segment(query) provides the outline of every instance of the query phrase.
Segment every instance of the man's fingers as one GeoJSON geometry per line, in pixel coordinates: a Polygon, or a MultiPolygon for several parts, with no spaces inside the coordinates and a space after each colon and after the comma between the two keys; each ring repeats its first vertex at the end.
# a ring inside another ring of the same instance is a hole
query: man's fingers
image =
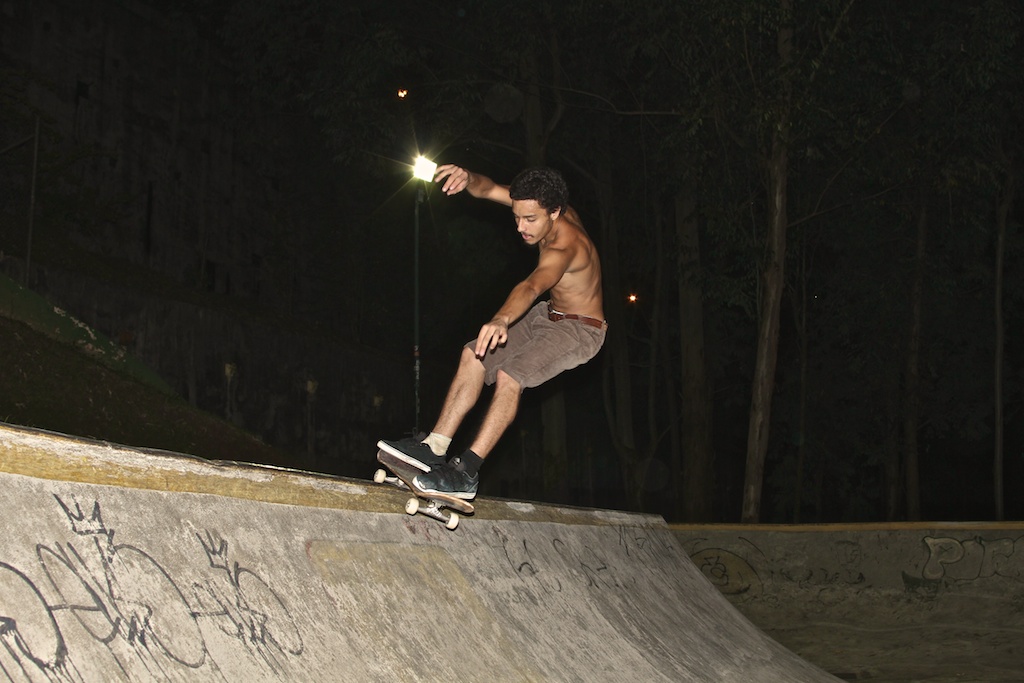
{"type": "Polygon", "coordinates": [[[485,327],[481,329],[480,333],[479,333],[475,349],[475,355],[479,358],[483,358],[488,350],[490,339],[485,327]]]}
{"type": "Polygon", "coordinates": [[[442,187],[442,191],[449,195],[461,192],[468,184],[468,180],[469,176],[468,172],[460,167],[448,164],[438,167],[434,179],[435,183],[444,180],[442,187]]]}
{"type": "Polygon", "coordinates": [[[455,168],[449,165],[445,165],[437,168],[433,179],[435,183],[440,183],[443,179],[448,178],[442,189],[446,190],[451,181],[450,177],[454,169],[455,168]]]}
{"type": "Polygon", "coordinates": [[[483,358],[488,351],[489,347],[489,340],[485,340],[484,338],[478,338],[477,344],[475,350],[475,355],[479,358],[483,358]]]}
{"type": "Polygon", "coordinates": [[[493,326],[489,324],[483,327],[480,332],[475,349],[475,353],[478,358],[483,358],[490,351],[492,351],[507,341],[507,330],[502,326],[493,326]]]}

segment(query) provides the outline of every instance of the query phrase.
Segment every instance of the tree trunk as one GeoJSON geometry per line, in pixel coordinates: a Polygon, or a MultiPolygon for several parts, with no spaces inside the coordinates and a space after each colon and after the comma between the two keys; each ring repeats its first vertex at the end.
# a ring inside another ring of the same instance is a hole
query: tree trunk
{"type": "Polygon", "coordinates": [[[801,521],[803,477],[807,451],[807,406],[808,384],[808,328],[807,324],[808,312],[806,237],[801,234],[800,243],[800,269],[796,307],[796,326],[799,339],[799,364],[800,370],[798,412],[798,437],[793,510],[793,522],[798,525],[801,521]]]}
{"type": "MultiPolygon", "coordinates": [[[[544,494],[549,499],[567,503],[570,492],[569,481],[570,472],[567,439],[565,395],[560,377],[555,377],[545,388],[548,392],[541,404],[543,430],[542,437],[544,494]]],[[[576,443],[577,447],[581,447],[582,443],[576,443]]]]}
{"type": "MultiPolygon", "coordinates": [[[[680,397],[676,382],[669,378],[661,383],[661,392],[664,409],[663,413],[669,417],[668,431],[669,445],[669,466],[673,476],[672,486],[673,504],[671,509],[673,519],[681,520],[686,518],[686,509],[687,499],[684,487],[684,465],[682,459],[682,452],[681,419],[676,418],[684,413],[679,403],[680,397]]],[[[671,358],[670,341],[667,334],[662,334],[658,341],[661,346],[661,355],[665,358],[671,358]]],[[[713,508],[713,493],[708,491],[709,507],[713,508]]]]}
{"type": "Polygon", "coordinates": [[[758,523],[760,515],[765,460],[767,452],[772,400],[778,349],[781,300],[784,287],[784,266],[786,254],[786,237],[788,225],[787,198],[789,137],[792,100],[792,77],[789,72],[793,52],[792,0],[780,0],[782,20],[777,39],[781,89],[771,140],[771,149],[768,165],[768,202],[770,214],[761,282],[760,320],[752,390],[741,520],[745,523],[758,523]]]}
{"type": "Polygon", "coordinates": [[[623,484],[628,499],[638,510],[642,499],[642,488],[639,479],[639,458],[635,442],[629,350],[624,322],[626,318],[622,296],[617,295],[623,290],[617,260],[612,256],[618,252],[618,236],[617,225],[611,211],[610,200],[600,199],[611,194],[606,192],[599,195],[602,213],[602,253],[606,256],[602,260],[602,273],[606,295],[604,301],[606,317],[611,321],[602,352],[604,403],[612,443],[619,457],[623,484]]]}
{"type": "Polygon", "coordinates": [[[1004,255],[1008,220],[1012,212],[1016,179],[1011,162],[1006,175],[1004,188],[997,210],[994,301],[995,326],[994,375],[994,454],[993,473],[995,516],[996,521],[1001,521],[1005,518],[1004,501],[1004,410],[1003,387],[1005,343],[1005,330],[1003,300],[1004,255]]]}
{"type": "Polygon", "coordinates": [[[920,415],[920,354],[922,327],[923,295],[928,216],[926,195],[923,187],[920,194],[915,253],[915,267],[911,291],[910,320],[905,361],[904,411],[903,422],[903,458],[906,492],[907,520],[918,521],[921,517],[919,469],[918,434],[920,415]]]}
{"type": "Polygon", "coordinates": [[[677,193],[675,200],[676,229],[678,242],[678,283],[681,359],[683,494],[683,510],[685,522],[705,522],[711,520],[714,485],[714,467],[712,430],[713,418],[711,395],[706,371],[703,318],[703,294],[700,276],[700,248],[695,198],[692,191],[688,188],[677,193]]]}
{"type": "Polygon", "coordinates": [[[524,102],[523,119],[525,139],[525,161],[528,166],[541,165],[545,163],[547,139],[545,133],[547,126],[545,120],[539,82],[539,71],[536,54],[528,49],[523,52],[520,62],[524,83],[524,102]]]}
{"type": "Polygon", "coordinates": [[[899,392],[898,371],[886,372],[885,391],[885,401],[886,432],[883,444],[884,472],[884,517],[886,521],[897,521],[900,517],[903,486],[901,474],[899,437],[900,427],[899,407],[900,401],[899,392]]]}
{"type": "MultiPolygon", "coordinates": [[[[640,496],[638,509],[645,509],[645,496],[650,478],[651,468],[660,449],[660,436],[659,417],[663,414],[657,400],[659,388],[666,373],[662,369],[660,359],[662,346],[660,342],[663,332],[661,309],[663,300],[665,259],[655,259],[653,283],[649,298],[649,327],[650,331],[646,405],[647,427],[647,448],[638,479],[640,496]]],[[[661,204],[655,205],[652,223],[654,243],[657,255],[665,253],[665,219],[661,204]]],[[[671,481],[663,483],[671,485],[671,481]]]]}

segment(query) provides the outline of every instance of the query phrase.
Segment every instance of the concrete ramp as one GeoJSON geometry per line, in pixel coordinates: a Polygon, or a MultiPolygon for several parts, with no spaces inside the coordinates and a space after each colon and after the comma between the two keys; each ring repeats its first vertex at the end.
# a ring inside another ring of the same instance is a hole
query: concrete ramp
{"type": "Polygon", "coordinates": [[[694,566],[670,529],[657,517],[484,500],[454,533],[426,517],[404,515],[402,492],[370,483],[128,448],[0,425],[0,487],[5,531],[0,541],[0,680],[21,681],[548,681],[763,681],[795,683],[835,679],[784,649],[743,618],[694,566]]]}

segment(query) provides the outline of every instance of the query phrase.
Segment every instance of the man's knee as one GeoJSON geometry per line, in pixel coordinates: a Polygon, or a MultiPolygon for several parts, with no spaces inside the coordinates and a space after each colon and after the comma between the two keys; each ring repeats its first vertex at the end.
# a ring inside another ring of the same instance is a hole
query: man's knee
{"type": "Polygon", "coordinates": [[[460,366],[465,370],[469,370],[482,373],[484,369],[483,362],[478,358],[476,356],[473,350],[464,347],[460,359],[460,366]]]}
{"type": "Polygon", "coordinates": [[[514,391],[517,393],[522,393],[522,388],[521,383],[509,375],[503,370],[499,369],[496,374],[496,390],[507,390],[514,391]]]}

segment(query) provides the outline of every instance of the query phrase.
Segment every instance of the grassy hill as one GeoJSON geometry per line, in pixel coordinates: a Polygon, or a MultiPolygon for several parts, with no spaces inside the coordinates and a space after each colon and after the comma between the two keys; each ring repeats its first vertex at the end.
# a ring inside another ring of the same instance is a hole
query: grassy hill
{"type": "Polygon", "coordinates": [[[168,450],[208,458],[296,467],[296,459],[219,418],[195,408],[169,390],[158,377],[110,341],[27,290],[0,275],[0,421],[134,446],[168,450]]]}

